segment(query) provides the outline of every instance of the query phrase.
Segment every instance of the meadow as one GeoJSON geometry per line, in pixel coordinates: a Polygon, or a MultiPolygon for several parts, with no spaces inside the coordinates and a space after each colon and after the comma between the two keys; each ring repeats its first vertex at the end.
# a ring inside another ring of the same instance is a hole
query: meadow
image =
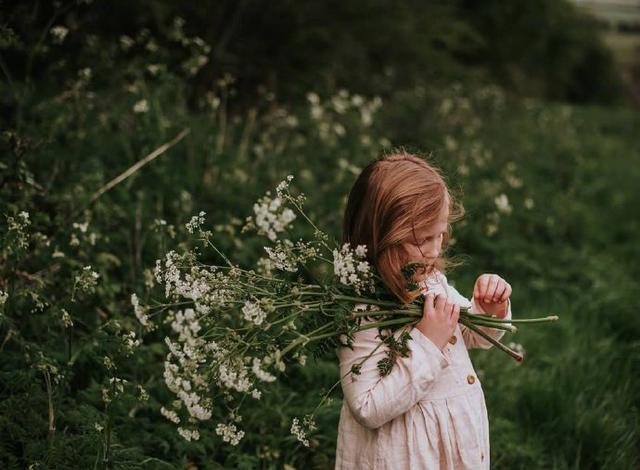
{"type": "MultiPolygon", "coordinates": [[[[135,316],[131,293],[150,303],[160,295],[152,279],[155,262],[170,250],[185,250],[195,244],[185,225],[202,210],[206,213],[205,225],[224,252],[242,266],[252,267],[263,253],[264,239],[239,232],[255,201],[289,174],[294,176],[292,187],[306,195],[309,215],[338,240],[347,193],[360,170],[371,160],[397,147],[421,153],[441,168],[467,214],[454,227],[450,253],[465,262],[447,275],[461,292],[470,295],[474,280],[482,272],[497,272],[513,286],[513,315],[520,318],[559,315],[559,322],[525,328],[502,341],[521,344],[526,358],[520,365],[496,349],[470,351],[483,386],[490,418],[492,469],[566,469],[637,468],[640,464],[640,324],[637,301],[640,166],[639,113],[622,107],[575,105],[519,96],[493,84],[460,81],[437,87],[417,85],[378,96],[340,87],[329,93],[309,89],[300,100],[285,102],[266,90],[247,106],[237,107],[236,76],[226,75],[194,101],[181,76],[155,64],[133,64],[125,73],[108,79],[85,66],[57,89],[37,88],[17,107],[15,126],[2,132],[0,239],[0,468],[73,468],[333,468],[341,392],[338,386],[320,413],[307,449],[290,432],[292,417],[304,415],[339,379],[333,350],[290,366],[237,423],[246,434],[235,447],[228,444],[215,432],[216,424],[229,418],[224,400],[218,396],[212,419],[201,424],[199,441],[185,441],[159,410],[172,399],[162,376],[169,324],[146,332],[135,316]]],[[[310,235],[307,228],[295,227],[290,237],[310,235]]],[[[197,50],[184,70],[197,65],[197,50]]]]}

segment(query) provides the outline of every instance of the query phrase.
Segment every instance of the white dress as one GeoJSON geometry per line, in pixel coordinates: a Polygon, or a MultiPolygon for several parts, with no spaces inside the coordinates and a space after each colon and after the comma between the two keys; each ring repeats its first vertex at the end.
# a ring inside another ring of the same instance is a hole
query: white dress
{"type": "MultiPolygon", "coordinates": [[[[490,468],[489,425],[483,390],[466,349],[475,348],[489,349],[493,344],[459,323],[454,334],[442,351],[416,328],[409,327],[409,357],[399,357],[388,376],[380,377],[376,362],[385,356],[384,347],[380,347],[362,365],[359,375],[350,374],[351,367],[369,355],[380,342],[377,327],[356,333],[353,348],[340,347],[336,350],[340,361],[341,384],[344,398],[340,414],[335,469],[434,469],[453,470],[490,468]]],[[[461,306],[471,306],[471,313],[484,313],[474,301],[470,301],[458,293],[441,272],[434,276],[438,289],[461,306]]],[[[483,331],[498,340],[504,335],[504,331],[483,327],[483,331]]],[[[509,301],[507,319],[511,319],[511,306],[509,301]]],[[[405,329],[401,328],[395,333],[396,337],[405,329]]],[[[364,305],[360,304],[355,308],[362,309],[364,305]]]]}

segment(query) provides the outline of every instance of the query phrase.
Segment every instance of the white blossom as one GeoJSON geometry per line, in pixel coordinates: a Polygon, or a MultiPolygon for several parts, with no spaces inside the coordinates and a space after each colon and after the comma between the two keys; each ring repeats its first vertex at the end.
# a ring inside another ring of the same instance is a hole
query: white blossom
{"type": "Polygon", "coordinates": [[[266,382],[272,382],[276,380],[276,377],[268,372],[264,371],[261,367],[263,362],[258,358],[253,357],[252,371],[255,376],[260,380],[266,382]]]}
{"type": "Polygon", "coordinates": [[[244,313],[244,319],[257,325],[262,324],[267,315],[265,311],[261,308],[259,303],[256,302],[246,301],[242,308],[242,312],[244,313]]]}
{"type": "Polygon", "coordinates": [[[149,105],[147,99],[143,99],[136,102],[133,107],[133,112],[138,114],[141,113],[147,113],[149,110],[149,105]]]}
{"type": "Polygon", "coordinates": [[[289,240],[286,239],[283,241],[278,240],[276,247],[272,248],[267,246],[263,247],[270,259],[278,270],[293,272],[297,272],[297,261],[291,249],[293,248],[293,243],[289,240]]]}
{"type": "Polygon", "coordinates": [[[340,251],[334,248],[333,253],[334,272],[342,284],[354,287],[354,288],[359,295],[365,287],[373,288],[372,281],[373,274],[369,263],[363,259],[366,254],[366,246],[360,244],[356,247],[355,251],[351,249],[349,244],[345,242],[340,251]]]}
{"type": "Polygon", "coordinates": [[[69,313],[64,309],[62,309],[62,315],[61,319],[63,324],[65,328],[68,328],[73,326],[73,322],[69,313]]]}
{"type": "Polygon", "coordinates": [[[507,196],[503,193],[498,196],[494,199],[494,202],[499,212],[505,213],[506,214],[510,214],[512,210],[512,208],[510,204],[507,196]]]}
{"type": "Polygon", "coordinates": [[[69,29],[63,26],[59,25],[58,25],[51,28],[50,32],[53,37],[56,44],[60,44],[63,42],[69,31],[69,29]]]}
{"type": "Polygon", "coordinates": [[[141,307],[137,296],[134,292],[131,296],[131,303],[134,308],[134,312],[136,316],[140,323],[144,326],[149,326],[149,317],[147,313],[145,308],[141,307]]]}
{"type": "Polygon", "coordinates": [[[246,227],[255,227],[259,234],[267,236],[271,241],[275,241],[277,237],[277,233],[284,231],[296,217],[295,213],[289,208],[283,205],[283,192],[288,186],[290,179],[288,178],[277,186],[278,195],[273,199],[269,191],[253,205],[254,216],[248,218],[246,227]]]}
{"type": "Polygon", "coordinates": [[[199,431],[196,429],[189,430],[189,429],[178,427],[177,431],[185,440],[190,441],[195,440],[199,440],[200,436],[199,431]]]}
{"type": "Polygon", "coordinates": [[[223,441],[229,443],[235,447],[245,435],[244,431],[238,430],[234,424],[227,425],[222,423],[219,423],[216,428],[216,434],[222,436],[223,441]]]}
{"type": "Polygon", "coordinates": [[[309,418],[304,418],[304,426],[300,424],[298,417],[294,417],[291,426],[290,431],[304,446],[309,447],[309,441],[307,437],[307,433],[305,427],[310,431],[317,429],[315,422],[309,418]]]}
{"type": "Polygon", "coordinates": [[[192,217],[190,221],[186,225],[187,230],[189,233],[193,233],[197,230],[204,224],[205,220],[204,216],[207,214],[203,211],[200,211],[199,215],[195,216],[192,217]]]}
{"type": "Polygon", "coordinates": [[[160,410],[161,414],[166,418],[176,424],[180,424],[180,419],[176,412],[172,410],[170,410],[166,409],[163,405],[160,410]]]}

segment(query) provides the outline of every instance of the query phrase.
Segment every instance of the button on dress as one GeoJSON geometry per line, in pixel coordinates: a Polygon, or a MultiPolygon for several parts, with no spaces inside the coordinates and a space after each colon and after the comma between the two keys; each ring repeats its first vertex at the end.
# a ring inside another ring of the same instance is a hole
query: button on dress
{"type": "MultiPolygon", "coordinates": [[[[418,329],[410,326],[398,329],[393,335],[397,337],[406,330],[412,338],[408,342],[411,351],[408,357],[398,357],[390,373],[381,378],[376,363],[385,356],[384,346],[380,346],[377,327],[355,333],[353,348],[340,347],[336,350],[340,363],[341,384],[344,397],[339,422],[335,469],[375,469],[396,470],[439,469],[444,470],[489,469],[490,452],[488,416],[482,386],[469,358],[468,349],[475,348],[489,349],[493,344],[459,323],[454,334],[442,351],[418,329]],[[372,355],[362,363],[359,376],[350,373],[352,367],[372,355]]],[[[473,300],[469,301],[448,283],[445,274],[437,272],[426,280],[430,292],[444,294],[460,306],[471,307],[470,313],[485,313],[473,300]]],[[[482,327],[482,331],[499,340],[505,331],[482,327]]],[[[367,305],[357,304],[354,310],[367,310],[367,305]]],[[[507,318],[511,319],[511,306],[509,300],[507,318]]]]}

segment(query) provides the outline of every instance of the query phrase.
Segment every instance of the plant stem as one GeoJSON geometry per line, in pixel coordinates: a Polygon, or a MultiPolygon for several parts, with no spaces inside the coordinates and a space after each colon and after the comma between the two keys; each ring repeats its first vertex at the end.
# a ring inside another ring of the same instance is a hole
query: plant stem
{"type": "Polygon", "coordinates": [[[505,352],[515,359],[516,361],[521,362],[524,360],[524,357],[520,354],[504,345],[494,338],[487,334],[471,323],[463,319],[460,323],[461,323],[494,345],[498,348],[505,352]]]}

